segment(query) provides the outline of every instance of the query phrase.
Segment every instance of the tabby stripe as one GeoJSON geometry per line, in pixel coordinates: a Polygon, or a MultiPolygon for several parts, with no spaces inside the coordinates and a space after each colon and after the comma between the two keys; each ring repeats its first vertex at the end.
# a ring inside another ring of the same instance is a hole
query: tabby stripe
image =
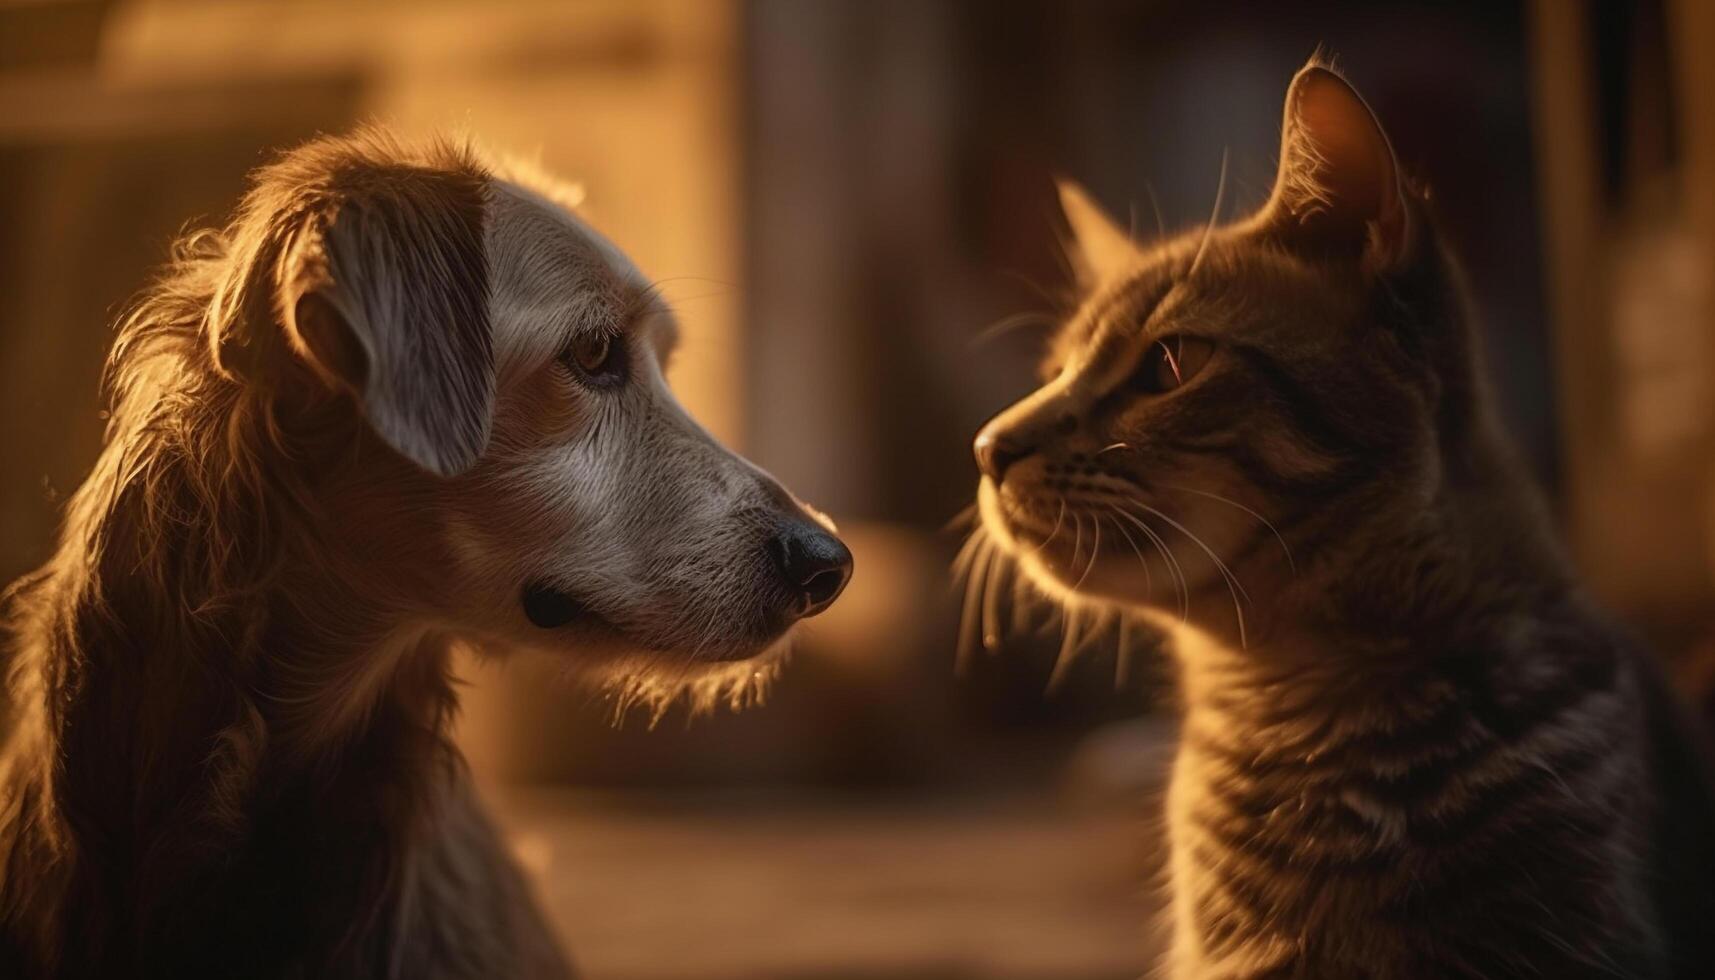
{"type": "Polygon", "coordinates": [[[1240,933],[1240,923],[1236,917],[1211,908],[1207,898],[1197,901],[1194,917],[1204,950],[1217,956],[1226,953],[1248,936],[1240,933]]]}
{"type": "Polygon", "coordinates": [[[1290,784],[1283,781],[1266,781],[1257,778],[1228,774],[1204,775],[1203,782],[1212,800],[1221,804],[1233,814],[1258,820],[1267,819],[1297,795],[1290,784]]]}
{"type": "Polygon", "coordinates": [[[1258,935],[1280,903],[1262,887],[1227,869],[1219,855],[1197,842],[1191,842],[1190,854],[1206,877],[1206,883],[1214,886],[1199,897],[1195,910],[1198,929],[1207,936],[1213,918],[1232,917],[1233,923],[1231,938],[1235,941],[1258,935]],[[1226,899],[1219,908],[1213,907],[1211,899],[1217,896],[1226,899]]]}
{"type": "Polygon", "coordinates": [[[1501,703],[1492,690],[1487,698],[1477,698],[1472,705],[1472,711],[1484,725],[1504,738],[1519,736],[1556,716],[1568,708],[1575,699],[1596,692],[1608,693],[1615,691],[1621,678],[1617,659],[1610,657],[1591,657],[1575,664],[1569,676],[1563,678],[1558,686],[1538,692],[1519,702],[1501,703]]]}
{"type": "Polygon", "coordinates": [[[1347,848],[1336,848],[1336,840],[1327,837],[1311,838],[1299,827],[1280,827],[1256,826],[1254,821],[1198,811],[1190,816],[1194,828],[1228,851],[1242,855],[1273,873],[1314,869],[1319,873],[1331,873],[1354,877],[1372,876],[1392,868],[1399,858],[1396,850],[1376,846],[1373,840],[1351,839],[1347,848]]]}
{"type": "MultiPolygon", "coordinates": [[[[1259,763],[1253,758],[1236,753],[1193,731],[1186,732],[1194,753],[1209,752],[1232,768],[1204,775],[1203,780],[1214,797],[1237,814],[1262,819],[1287,802],[1301,801],[1308,792],[1332,798],[1351,792],[1378,811],[1409,813],[1419,819],[1447,822],[1474,804],[1451,804],[1448,795],[1497,805],[1493,798],[1525,775],[1545,774],[1560,780],[1575,779],[1595,763],[1613,754],[1612,743],[1581,730],[1586,727],[1600,727],[1604,715],[1568,710],[1570,716],[1535,733],[1537,738],[1504,743],[1489,740],[1451,759],[1440,759],[1405,770],[1401,775],[1360,775],[1336,760],[1313,764],[1294,759],[1291,765],[1259,763]]],[[[1194,759],[1197,764],[1208,764],[1208,759],[1194,759]]],[[[1586,706],[1593,696],[1575,707],[1586,706]]]]}
{"type": "Polygon", "coordinates": [[[1420,854],[1413,864],[1412,889],[1395,894],[1382,908],[1383,913],[1408,917],[1441,914],[1456,917],[1486,897],[1490,902],[1499,902],[1522,893],[1528,895],[1537,887],[1527,873],[1532,866],[1552,867],[1561,879],[1584,877],[1593,884],[1612,872],[1606,848],[1618,831],[1613,815],[1595,812],[1597,807],[1619,802],[1620,792],[1612,791],[1584,806],[1567,808],[1506,826],[1502,832],[1460,847],[1445,847],[1420,854]]]}
{"type": "Polygon", "coordinates": [[[1491,738],[1474,727],[1467,709],[1452,701],[1448,706],[1408,729],[1391,732],[1359,732],[1331,742],[1324,740],[1293,753],[1240,750],[1201,730],[1200,726],[1186,726],[1185,741],[1199,752],[1207,752],[1240,769],[1308,774],[1359,767],[1377,769],[1393,766],[1408,768],[1441,759],[1453,759],[1473,753],[1491,738]],[[1376,759],[1388,760],[1381,766],[1375,766],[1376,759]],[[1481,741],[1470,740],[1481,733],[1481,741]]]}
{"type": "Polygon", "coordinates": [[[1281,399],[1297,430],[1326,455],[1338,458],[1349,454],[1341,449],[1354,443],[1351,434],[1335,422],[1322,403],[1294,377],[1283,369],[1272,359],[1254,348],[1239,346],[1234,349],[1244,358],[1245,362],[1265,378],[1266,383],[1281,399]]]}
{"type": "MultiPolygon", "coordinates": [[[[1588,709],[1590,700],[1606,696],[1597,694],[1569,709],[1556,721],[1512,742],[1489,741],[1476,751],[1438,765],[1420,768],[1395,776],[1377,776],[1359,781],[1361,786],[1385,802],[1417,808],[1432,807],[1438,798],[1453,790],[1493,784],[1527,767],[1553,766],[1564,777],[1613,752],[1612,742],[1604,737],[1613,712],[1588,709]]],[[[1605,706],[1611,709],[1620,707],[1619,703],[1605,699],[1605,706]]]]}
{"type": "Polygon", "coordinates": [[[1297,477],[1283,472],[1250,441],[1239,441],[1227,456],[1249,480],[1268,491],[1275,498],[1288,500],[1310,497],[1325,505],[1329,498],[1357,482],[1354,476],[1363,472],[1365,468],[1353,466],[1346,457],[1333,456],[1333,465],[1327,472],[1313,476],[1297,477]]]}
{"type": "MultiPolygon", "coordinates": [[[[1418,816],[1412,820],[1412,838],[1428,846],[1470,843],[1480,835],[1504,837],[1517,827],[1540,822],[1543,806],[1550,805],[1557,807],[1556,819],[1592,809],[1596,800],[1585,798],[1570,801],[1564,797],[1570,788],[1564,780],[1605,757],[1602,753],[1591,753],[1588,758],[1579,761],[1579,769],[1565,773],[1537,768],[1525,769],[1514,780],[1494,786],[1475,794],[1469,804],[1452,813],[1435,816],[1418,816]]],[[[1614,807],[1602,807],[1591,816],[1594,824],[1609,829],[1616,821],[1618,815],[1614,807]]],[[[1611,787],[1597,786],[1588,788],[1598,790],[1611,787]]]]}
{"type": "MultiPolygon", "coordinates": [[[[1321,769],[1409,770],[1439,758],[1456,765],[1474,761],[1499,746],[1515,743],[1574,709],[1586,705],[1594,696],[1611,694],[1619,672],[1613,659],[1599,658],[1583,664],[1559,685],[1536,694],[1530,701],[1498,708],[1493,693],[1451,698],[1426,719],[1403,730],[1361,732],[1340,738],[1299,737],[1289,750],[1265,753],[1237,750],[1204,732],[1199,725],[1187,725],[1184,737],[1188,744],[1243,770],[1271,769],[1305,773],[1321,769]]],[[[1267,712],[1248,710],[1256,699],[1226,697],[1219,701],[1237,727],[1256,729],[1292,720],[1289,707],[1281,709],[1278,721],[1267,712]]],[[[1333,726],[1322,721],[1313,732],[1321,733],[1333,726]]],[[[1268,739],[1278,746],[1280,738],[1268,739]]]]}

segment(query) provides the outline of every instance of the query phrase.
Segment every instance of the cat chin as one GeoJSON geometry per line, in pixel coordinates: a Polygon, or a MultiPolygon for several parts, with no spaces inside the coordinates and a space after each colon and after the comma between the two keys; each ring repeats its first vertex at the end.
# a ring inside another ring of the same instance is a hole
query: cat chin
{"type": "Polygon", "coordinates": [[[1020,565],[1041,591],[1065,605],[1082,605],[1107,607],[1146,608],[1165,600],[1152,594],[1155,586],[1153,575],[1144,577],[1134,559],[1129,565],[1113,559],[1104,559],[1091,566],[1073,561],[1072,555],[1049,555],[1027,548],[1016,557],[1020,565]]]}
{"type": "Polygon", "coordinates": [[[1148,596],[1141,586],[1130,590],[1117,582],[1109,581],[1095,587],[1089,579],[1075,590],[1069,582],[1034,559],[1026,557],[1018,561],[1029,581],[1041,596],[1065,609],[1104,615],[1116,614],[1159,631],[1171,640],[1172,648],[1182,659],[1187,656],[1206,656],[1198,652],[1212,647],[1233,648],[1244,645],[1217,640],[1193,610],[1207,611],[1207,603],[1199,600],[1200,589],[1192,588],[1192,601],[1182,607],[1178,594],[1170,592],[1164,596],[1148,596]]]}
{"type": "Polygon", "coordinates": [[[984,479],[979,486],[978,503],[984,529],[1044,597],[1066,608],[1122,609],[1163,625],[1180,625],[1185,604],[1198,605],[1213,590],[1225,602],[1227,585],[1213,564],[1201,552],[1175,553],[1171,563],[1145,542],[1128,543],[1104,537],[1101,557],[1091,565],[1089,553],[1095,541],[1078,544],[1072,535],[1022,526],[1009,516],[992,481],[984,479]],[[1054,544],[1044,549],[1043,539],[1055,537],[1054,544]]]}
{"type": "Polygon", "coordinates": [[[1010,521],[1002,510],[997,489],[989,479],[985,478],[979,482],[977,497],[978,508],[982,529],[1010,556],[1018,558],[1023,548],[1014,531],[1010,521]]]}
{"type": "Polygon", "coordinates": [[[1047,539],[1059,537],[1071,540],[1071,525],[1065,525],[1064,533],[1060,527],[1032,527],[1028,520],[1021,520],[1002,499],[1002,495],[993,482],[985,478],[979,483],[978,506],[984,530],[1012,557],[1022,560],[1026,555],[1036,553],[1042,549],[1047,539]]]}

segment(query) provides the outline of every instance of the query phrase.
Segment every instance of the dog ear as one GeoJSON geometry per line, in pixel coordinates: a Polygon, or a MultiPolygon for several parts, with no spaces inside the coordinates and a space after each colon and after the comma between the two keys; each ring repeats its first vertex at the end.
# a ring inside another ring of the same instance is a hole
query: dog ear
{"type": "Polygon", "coordinates": [[[282,255],[278,276],[278,306],[288,343],[327,384],[352,392],[372,430],[396,451],[434,473],[448,477],[467,469],[485,449],[490,432],[495,383],[484,236],[486,186],[481,177],[451,171],[399,166],[371,167],[335,176],[327,206],[307,221],[282,255]]]}

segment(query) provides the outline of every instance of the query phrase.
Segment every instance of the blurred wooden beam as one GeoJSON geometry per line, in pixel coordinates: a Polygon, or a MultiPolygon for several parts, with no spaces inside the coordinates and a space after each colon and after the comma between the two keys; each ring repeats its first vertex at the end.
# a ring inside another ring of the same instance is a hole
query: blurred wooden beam
{"type": "Polygon", "coordinates": [[[1592,468],[1600,464],[1598,447],[1607,442],[1606,420],[1613,418],[1612,376],[1604,369],[1606,290],[1601,243],[1602,223],[1596,103],[1590,69],[1590,36],[1585,5],[1564,0],[1533,0],[1529,7],[1536,150],[1549,309],[1552,319],[1562,427],[1566,521],[1575,554],[1587,552],[1593,531],[1592,468]]]}
{"type": "MultiPolygon", "coordinates": [[[[1700,243],[1708,282],[1715,283],[1715,58],[1709,57],[1715,43],[1715,5],[1704,0],[1670,0],[1668,7],[1668,34],[1677,102],[1681,152],[1681,190],[1693,232],[1700,243]]],[[[1715,611],[1706,613],[1704,640],[1681,665],[1681,686],[1702,706],[1706,718],[1715,719],[1715,621],[1709,621],[1715,611]]],[[[1687,515],[1691,522],[1701,521],[1704,550],[1711,574],[1715,578],[1715,419],[1707,419],[1701,455],[1704,464],[1702,514],[1687,515]]],[[[1715,322],[1704,323],[1701,378],[1715,380],[1715,322]]],[[[1715,396],[1707,379],[1704,392],[1706,403],[1715,396]]]]}
{"type": "Polygon", "coordinates": [[[12,0],[0,4],[0,73],[22,69],[57,69],[85,67],[94,62],[98,54],[102,29],[111,4],[106,0],[12,0]]]}
{"type": "Polygon", "coordinates": [[[1679,102],[1679,123],[1684,176],[1683,187],[1688,214],[1708,242],[1715,231],[1715,59],[1710,56],[1715,44],[1715,5],[1703,0],[1669,0],[1670,29],[1668,33],[1679,102]]]}

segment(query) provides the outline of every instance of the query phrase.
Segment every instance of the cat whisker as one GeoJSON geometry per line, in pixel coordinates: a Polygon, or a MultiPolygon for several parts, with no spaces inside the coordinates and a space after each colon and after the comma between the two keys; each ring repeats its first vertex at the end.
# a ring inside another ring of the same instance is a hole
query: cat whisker
{"type": "Polygon", "coordinates": [[[1130,621],[1123,612],[1118,612],[1116,628],[1117,632],[1115,674],[1115,690],[1123,690],[1129,682],[1132,653],[1130,642],[1130,621]]]}
{"type": "Polygon", "coordinates": [[[984,649],[992,652],[1000,646],[1000,633],[998,607],[999,595],[998,583],[1011,569],[1010,563],[1006,561],[1006,555],[996,548],[990,559],[982,590],[981,620],[982,632],[981,638],[984,649]]]}
{"type": "Polygon", "coordinates": [[[1241,601],[1242,595],[1244,604],[1250,604],[1251,600],[1243,586],[1220,557],[1198,536],[1184,525],[1157,509],[1140,501],[1132,500],[1132,504],[1172,526],[1188,538],[1213,562],[1228,588],[1233,601],[1241,648],[1248,647],[1245,621],[1241,601]]]}
{"type": "Polygon", "coordinates": [[[1143,186],[1150,203],[1157,228],[1157,240],[1166,239],[1166,233],[1165,224],[1157,196],[1151,184],[1146,181],[1143,186]]]}
{"type": "Polygon", "coordinates": [[[1011,627],[1013,632],[1022,633],[1029,629],[1035,598],[1030,592],[1030,584],[1025,575],[1015,574],[1013,578],[1011,601],[1011,627]]]}
{"type": "Polygon", "coordinates": [[[1063,686],[1071,666],[1077,655],[1082,626],[1081,611],[1075,607],[1066,607],[1064,611],[1065,620],[1061,646],[1056,656],[1046,688],[1046,693],[1051,695],[1058,692],[1063,686]]]}
{"type": "Polygon", "coordinates": [[[1053,542],[1061,529],[1067,509],[1066,499],[1062,496],[1059,500],[1060,506],[1055,523],[1049,535],[1037,546],[1033,550],[1039,554],[1053,542]]]}
{"type": "MultiPolygon", "coordinates": [[[[1162,520],[1186,536],[1216,564],[1217,568],[1226,574],[1232,576],[1229,568],[1200,537],[1183,524],[1157,509],[1140,501],[1131,501],[1134,505],[1139,507],[1149,514],[1162,520]]],[[[1234,576],[1232,577],[1239,594],[1247,604],[1251,603],[1251,598],[1234,576]]]]}
{"type": "Polygon", "coordinates": [[[952,563],[952,571],[955,582],[963,580],[968,572],[971,561],[976,552],[987,537],[987,530],[979,525],[969,533],[952,563]]]}
{"type": "Polygon", "coordinates": [[[969,348],[978,348],[1016,330],[1031,326],[1053,326],[1057,318],[1051,314],[1039,312],[1025,312],[1005,317],[979,331],[968,343],[969,348]]]}
{"type": "Polygon", "coordinates": [[[978,626],[981,599],[980,592],[985,582],[989,566],[993,560],[997,547],[986,535],[982,535],[974,550],[972,559],[966,575],[961,608],[960,625],[955,652],[955,675],[962,678],[968,676],[974,649],[972,642],[973,633],[978,626]]]}
{"type": "Polygon", "coordinates": [[[1224,201],[1228,170],[1228,150],[1223,149],[1215,199],[1209,220],[1205,226],[1199,241],[1198,246],[1182,279],[1188,280],[1194,276],[1204,255],[1213,231],[1217,225],[1224,201]]]}
{"type": "Polygon", "coordinates": [[[1136,516],[1116,506],[1108,505],[1113,512],[1133,524],[1149,539],[1163,559],[1173,576],[1177,594],[1180,601],[1182,623],[1187,622],[1189,615],[1189,590],[1188,581],[1173,551],[1162,536],[1136,516]]]}
{"type": "Polygon", "coordinates": [[[1101,517],[1097,515],[1092,515],[1093,540],[1090,557],[1083,572],[1073,586],[1073,591],[1078,591],[1082,586],[1092,571],[1099,558],[1099,552],[1101,539],[1100,532],[1101,517]]]}
{"type": "Polygon", "coordinates": [[[1129,444],[1125,442],[1115,442],[1098,451],[1094,456],[1099,457],[1107,452],[1124,449],[1130,449],[1129,444]]]}
{"type": "Polygon", "coordinates": [[[1074,509],[1072,513],[1075,530],[1074,550],[1069,568],[1075,568],[1082,553],[1082,524],[1081,515],[1074,509]]]}
{"type": "Polygon", "coordinates": [[[1274,524],[1255,510],[1224,496],[1195,488],[1171,484],[1153,484],[1161,487],[1206,497],[1231,506],[1249,515],[1258,521],[1271,532],[1282,549],[1292,572],[1296,575],[1296,562],[1284,538],[1274,524]]]}
{"type": "Polygon", "coordinates": [[[949,533],[962,527],[970,527],[976,525],[979,515],[979,506],[974,502],[960,510],[943,525],[942,532],[949,533]]]}
{"type": "Polygon", "coordinates": [[[1145,596],[1153,595],[1152,577],[1146,560],[1136,542],[1129,533],[1123,523],[1116,521],[1115,526],[1125,539],[1138,559],[1144,576],[1145,596]]]}
{"type": "MultiPolygon", "coordinates": [[[[1002,269],[1002,274],[1022,284],[1052,308],[1063,308],[1069,303],[1069,297],[1065,295],[1058,295],[1029,276],[1015,269],[1002,269]]],[[[1067,264],[1071,260],[1062,252],[1060,259],[1064,270],[1069,276],[1071,271],[1067,264]]]]}

